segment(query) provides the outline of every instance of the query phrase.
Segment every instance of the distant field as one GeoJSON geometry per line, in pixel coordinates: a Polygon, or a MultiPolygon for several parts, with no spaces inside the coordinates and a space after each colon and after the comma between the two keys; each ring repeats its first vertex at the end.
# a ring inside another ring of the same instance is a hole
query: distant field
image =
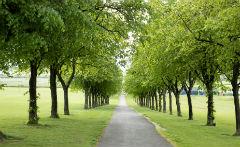
{"type": "Polygon", "coordinates": [[[90,147],[95,146],[103,130],[109,122],[115,107],[118,102],[117,96],[111,99],[110,100],[111,105],[99,107],[95,109],[89,110],[83,110],[83,93],[79,92],[78,93],[70,92],[69,98],[70,106],[70,116],[63,116],[63,93],[61,89],[58,89],[59,111],[61,119],[53,119],[49,118],[50,114],[50,92],[48,88],[37,88],[40,95],[40,99],[38,101],[40,121],[41,126],[35,127],[31,127],[26,125],[28,114],[27,116],[28,106],[28,95],[24,95],[28,88],[7,88],[3,88],[6,90],[0,91],[0,130],[6,134],[15,138],[12,140],[8,140],[0,145],[2,147],[14,146],[18,147],[39,146],[44,146],[42,147],[51,146],[51,147],[58,146],[56,147],[67,146],[90,147]]]}
{"type": "MultiPolygon", "coordinates": [[[[4,76],[6,77],[1,76],[3,77],[0,76],[0,84],[4,84],[5,86],[12,87],[28,87],[29,81],[29,77],[8,77],[4,76]]],[[[47,77],[38,77],[37,80],[37,86],[40,87],[49,87],[49,78],[47,77]]]]}
{"type": "Polygon", "coordinates": [[[173,115],[169,115],[168,112],[165,114],[161,112],[152,111],[150,109],[138,106],[133,100],[131,96],[128,96],[127,101],[130,107],[134,108],[138,112],[150,118],[154,122],[160,125],[164,129],[159,129],[163,135],[170,139],[177,147],[240,147],[240,137],[236,137],[232,136],[235,130],[235,124],[233,98],[230,96],[214,96],[215,104],[214,102],[216,113],[216,121],[217,127],[209,127],[205,126],[206,122],[207,106],[206,102],[207,100],[205,96],[193,96],[193,106],[194,120],[192,121],[187,120],[188,111],[187,102],[187,98],[184,96],[181,97],[181,106],[183,114],[183,117],[180,118],[176,116],[176,110],[175,101],[173,101],[173,115]]]}

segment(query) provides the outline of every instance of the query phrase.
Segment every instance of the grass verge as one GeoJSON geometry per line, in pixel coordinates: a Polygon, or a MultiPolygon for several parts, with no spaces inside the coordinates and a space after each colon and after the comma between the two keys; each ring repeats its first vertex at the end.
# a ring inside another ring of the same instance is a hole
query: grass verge
{"type": "Polygon", "coordinates": [[[50,92],[48,88],[39,88],[38,90],[40,97],[38,101],[40,121],[40,125],[36,126],[30,126],[26,125],[27,120],[28,116],[27,109],[28,111],[28,95],[23,94],[28,90],[25,88],[5,88],[5,90],[0,92],[0,130],[5,134],[11,137],[0,144],[1,147],[17,146],[17,147],[40,146],[48,146],[55,147],[69,146],[73,147],[77,146],[86,147],[91,147],[96,146],[97,142],[101,135],[104,129],[110,121],[112,114],[118,102],[118,97],[116,96],[110,99],[110,105],[98,107],[99,108],[88,110],[83,110],[83,95],[80,91],[79,93],[70,92],[69,96],[70,108],[71,116],[63,116],[63,93],[61,89],[58,89],[59,109],[60,119],[50,119],[50,109],[51,105],[50,92]]]}
{"type": "MultiPolygon", "coordinates": [[[[147,117],[153,122],[162,127],[157,129],[161,134],[172,142],[175,146],[180,147],[240,147],[240,137],[232,136],[235,130],[234,131],[235,126],[234,109],[233,101],[232,97],[222,97],[216,96],[215,99],[216,119],[217,127],[208,127],[204,124],[206,124],[206,117],[207,111],[206,98],[199,96],[193,96],[193,102],[194,120],[191,121],[187,119],[188,112],[187,99],[184,95],[181,98],[181,102],[183,117],[176,117],[176,110],[175,105],[173,105],[174,109],[173,110],[173,115],[169,115],[168,112],[164,113],[151,110],[148,108],[138,106],[133,100],[131,96],[127,96],[127,101],[128,105],[136,111],[142,114],[147,117]]],[[[172,102],[175,104],[175,101],[172,102]]]]}

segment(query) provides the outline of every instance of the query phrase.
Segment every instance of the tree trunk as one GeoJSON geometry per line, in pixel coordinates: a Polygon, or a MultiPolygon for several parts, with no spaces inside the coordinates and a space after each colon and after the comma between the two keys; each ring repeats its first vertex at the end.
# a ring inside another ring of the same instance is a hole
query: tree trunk
{"type": "Polygon", "coordinates": [[[175,96],[177,109],[177,116],[181,117],[182,116],[181,111],[180,98],[180,94],[182,90],[183,86],[182,85],[180,89],[179,90],[179,86],[178,82],[179,84],[178,77],[177,75],[174,83],[172,86],[172,90],[175,96]]]}
{"type": "Polygon", "coordinates": [[[163,113],[166,113],[166,91],[164,90],[162,94],[163,96],[163,113]]]}
{"type": "Polygon", "coordinates": [[[234,86],[232,92],[233,90],[234,102],[235,110],[236,124],[236,131],[234,135],[239,136],[240,134],[240,110],[239,99],[239,95],[238,90],[239,92],[239,86],[237,85],[238,86],[234,86]]]}
{"type": "Polygon", "coordinates": [[[153,105],[155,104],[154,101],[154,96],[152,92],[151,91],[150,96],[152,100],[151,104],[151,108],[153,111],[155,106],[153,105]]]}
{"type": "Polygon", "coordinates": [[[107,96],[107,103],[106,103],[108,106],[109,102],[109,96],[107,96]]]}
{"type": "Polygon", "coordinates": [[[51,112],[51,116],[49,117],[54,118],[59,118],[59,116],[57,110],[57,86],[56,81],[57,71],[54,65],[51,65],[50,68],[50,83],[51,97],[52,101],[51,112]]]}
{"type": "Polygon", "coordinates": [[[207,121],[207,126],[215,126],[216,124],[214,122],[214,118],[215,120],[214,115],[214,109],[213,94],[213,83],[208,83],[206,84],[207,92],[208,102],[207,100],[208,106],[207,121]]]}
{"type": "Polygon", "coordinates": [[[234,135],[239,136],[240,136],[240,112],[239,97],[239,87],[238,83],[239,85],[238,81],[240,73],[239,72],[240,68],[240,64],[237,62],[235,62],[233,66],[233,74],[231,82],[232,86],[233,95],[234,99],[235,112],[236,124],[236,131],[234,135]]]}
{"type": "Polygon", "coordinates": [[[64,94],[64,115],[70,115],[69,109],[68,96],[68,89],[74,77],[75,73],[75,61],[73,61],[72,66],[72,71],[71,75],[68,80],[69,81],[65,82],[62,76],[62,74],[61,70],[57,72],[57,75],[60,82],[62,86],[64,94]]]}
{"type": "Polygon", "coordinates": [[[69,109],[68,96],[68,88],[70,87],[65,86],[67,87],[63,87],[64,95],[64,115],[70,115],[69,109]]]}
{"type": "Polygon", "coordinates": [[[95,108],[95,96],[93,92],[91,92],[92,102],[92,108],[95,108]]]}
{"type": "Polygon", "coordinates": [[[89,107],[88,108],[89,101],[88,103],[89,97],[89,95],[88,88],[85,88],[85,100],[84,109],[88,109],[89,107]]]}
{"type": "Polygon", "coordinates": [[[155,110],[158,111],[158,99],[156,91],[154,91],[155,104],[155,108],[156,106],[155,110]]]}
{"type": "Polygon", "coordinates": [[[187,94],[188,104],[189,109],[189,113],[188,120],[193,120],[193,116],[192,107],[191,92],[192,91],[189,92],[188,90],[187,94]]]}
{"type": "Polygon", "coordinates": [[[29,119],[27,124],[38,124],[38,120],[39,120],[37,113],[37,108],[38,110],[37,103],[37,94],[36,90],[37,76],[37,65],[35,61],[30,61],[30,70],[31,74],[29,82],[29,92],[30,96],[29,103],[29,119]]]}
{"type": "Polygon", "coordinates": [[[91,93],[92,92],[88,91],[88,98],[87,96],[89,104],[88,107],[90,110],[92,108],[92,104],[91,93]]]}
{"type": "Polygon", "coordinates": [[[162,95],[160,89],[158,95],[159,93],[159,112],[162,112],[162,95]]]}
{"type": "Polygon", "coordinates": [[[170,89],[169,91],[169,110],[171,116],[172,114],[172,95],[170,89]]]}
{"type": "Polygon", "coordinates": [[[188,105],[189,115],[188,116],[188,120],[193,120],[192,103],[191,96],[192,87],[193,87],[190,83],[189,86],[190,84],[189,88],[185,82],[184,89],[187,95],[188,105]]]}
{"type": "Polygon", "coordinates": [[[147,107],[147,97],[148,96],[144,95],[144,106],[147,107]]]}
{"type": "Polygon", "coordinates": [[[179,93],[175,93],[176,102],[177,108],[177,116],[181,117],[182,116],[181,112],[180,99],[180,94],[179,93]]]}

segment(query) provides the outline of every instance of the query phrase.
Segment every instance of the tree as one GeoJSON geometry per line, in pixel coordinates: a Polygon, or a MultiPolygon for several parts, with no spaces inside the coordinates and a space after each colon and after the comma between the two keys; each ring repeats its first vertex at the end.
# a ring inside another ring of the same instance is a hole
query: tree
{"type": "Polygon", "coordinates": [[[240,6],[240,3],[237,1],[232,2],[228,1],[230,2],[215,4],[214,7],[216,12],[217,10],[217,15],[210,16],[206,24],[206,30],[212,33],[213,42],[218,45],[218,52],[220,52],[219,61],[218,59],[220,73],[225,75],[232,86],[233,96],[234,100],[236,127],[236,131],[234,135],[240,135],[240,117],[239,94],[239,78],[240,72],[239,74],[240,65],[239,52],[240,54],[239,47],[239,33],[240,29],[238,24],[240,20],[238,16],[239,16],[239,12],[238,10],[240,6]]]}
{"type": "Polygon", "coordinates": [[[47,50],[46,35],[47,31],[49,34],[49,30],[55,30],[53,29],[61,30],[62,26],[62,22],[61,18],[55,10],[51,7],[47,1],[34,1],[28,2],[27,6],[25,0],[19,1],[15,1],[9,0],[1,3],[1,10],[5,28],[4,30],[6,35],[4,40],[6,44],[5,49],[12,55],[8,57],[12,60],[12,64],[16,64],[21,69],[30,69],[31,74],[29,82],[29,92],[30,96],[29,103],[29,119],[28,124],[38,124],[38,120],[39,118],[37,114],[38,109],[37,104],[36,83],[38,71],[47,50]]]}

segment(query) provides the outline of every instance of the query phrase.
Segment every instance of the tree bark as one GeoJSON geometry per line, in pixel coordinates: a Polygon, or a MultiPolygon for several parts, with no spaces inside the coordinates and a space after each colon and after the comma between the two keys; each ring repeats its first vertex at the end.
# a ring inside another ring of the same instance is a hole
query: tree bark
{"type": "Polygon", "coordinates": [[[234,135],[236,136],[240,136],[240,112],[239,97],[239,85],[238,81],[240,73],[239,74],[240,66],[239,62],[236,62],[236,60],[233,64],[233,75],[231,81],[232,88],[234,100],[235,112],[236,127],[236,131],[234,135]]]}
{"type": "Polygon", "coordinates": [[[92,95],[92,103],[93,107],[91,108],[95,108],[96,106],[96,102],[97,104],[96,100],[95,96],[96,98],[96,96],[93,90],[92,95]]]}
{"type": "Polygon", "coordinates": [[[191,95],[191,91],[189,92],[187,92],[188,105],[189,109],[189,113],[188,120],[193,120],[193,116],[192,105],[191,95]]]}
{"type": "Polygon", "coordinates": [[[89,93],[88,88],[85,88],[85,100],[84,109],[88,109],[89,107],[88,108],[89,101],[88,103],[89,97],[89,93]]]}
{"type": "Polygon", "coordinates": [[[196,80],[193,76],[191,70],[188,74],[188,85],[186,81],[185,82],[183,87],[187,95],[188,102],[189,112],[188,120],[193,120],[193,116],[192,105],[191,95],[192,89],[195,83],[195,79],[196,80]]]}
{"type": "Polygon", "coordinates": [[[214,119],[214,108],[213,93],[213,83],[207,83],[206,86],[207,90],[208,102],[207,100],[208,105],[207,120],[207,126],[214,126],[216,125],[214,121],[215,117],[214,119]]]}
{"type": "Polygon", "coordinates": [[[158,99],[156,91],[154,91],[155,104],[155,108],[156,106],[155,110],[158,111],[158,99]]]}
{"type": "Polygon", "coordinates": [[[64,95],[64,115],[70,115],[69,109],[68,96],[68,88],[70,87],[63,87],[64,95]]]}
{"type": "Polygon", "coordinates": [[[159,112],[162,112],[162,93],[160,89],[158,93],[159,95],[159,112]]]}
{"type": "Polygon", "coordinates": [[[72,66],[72,72],[67,82],[65,82],[62,76],[61,70],[60,72],[57,72],[57,75],[60,82],[62,86],[64,93],[64,115],[70,115],[69,109],[68,96],[68,90],[73,79],[75,74],[75,61],[73,61],[72,66]]]}
{"type": "Polygon", "coordinates": [[[180,94],[183,88],[183,87],[182,85],[180,89],[179,87],[179,83],[178,78],[177,76],[174,83],[172,86],[172,90],[174,94],[176,100],[177,112],[177,116],[181,117],[182,116],[181,111],[180,98],[180,94]]]}
{"type": "Polygon", "coordinates": [[[151,104],[151,108],[153,111],[155,106],[153,105],[155,104],[154,101],[154,97],[153,92],[150,92],[150,96],[152,100],[151,104]]]}
{"type": "Polygon", "coordinates": [[[180,101],[180,94],[176,93],[175,94],[176,101],[177,109],[177,116],[181,117],[182,116],[181,112],[180,101]]]}
{"type": "Polygon", "coordinates": [[[167,90],[169,91],[169,109],[170,115],[174,114],[172,112],[172,97],[171,90],[167,90]]]}
{"type": "Polygon", "coordinates": [[[189,87],[185,84],[184,89],[187,95],[188,105],[189,110],[188,108],[189,111],[188,120],[193,120],[193,116],[192,105],[191,94],[192,88],[191,83],[189,87]]]}
{"type": "Polygon", "coordinates": [[[107,103],[106,103],[108,106],[109,102],[109,96],[107,96],[107,103]]]}
{"type": "Polygon", "coordinates": [[[57,102],[57,86],[56,81],[57,71],[55,65],[51,65],[50,68],[50,83],[51,97],[52,101],[51,112],[51,116],[49,117],[54,118],[59,118],[59,116],[57,110],[58,109],[57,102]]]}
{"type": "Polygon", "coordinates": [[[91,92],[89,90],[88,95],[88,99],[89,105],[88,106],[90,110],[92,107],[92,103],[91,92]]]}
{"type": "Polygon", "coordinates": [[[163,113],[166,113],[166,91],[164,89],[162,94],[163,96],[163,113]]]}
{"type": "Polygon", "coordinates": [[[36,88],[37,80],[37,67],[38,69],[36,62],[37,61],[30,61],[30,71],[31,73],[29,83],[29,95],[30,93],[29,102],[29,119],[27,124],[38,124],[39,116],[38,118],[37,111],[38,107],[37,106],[37,92],[36,90],[37,86],[36,88]]]}

